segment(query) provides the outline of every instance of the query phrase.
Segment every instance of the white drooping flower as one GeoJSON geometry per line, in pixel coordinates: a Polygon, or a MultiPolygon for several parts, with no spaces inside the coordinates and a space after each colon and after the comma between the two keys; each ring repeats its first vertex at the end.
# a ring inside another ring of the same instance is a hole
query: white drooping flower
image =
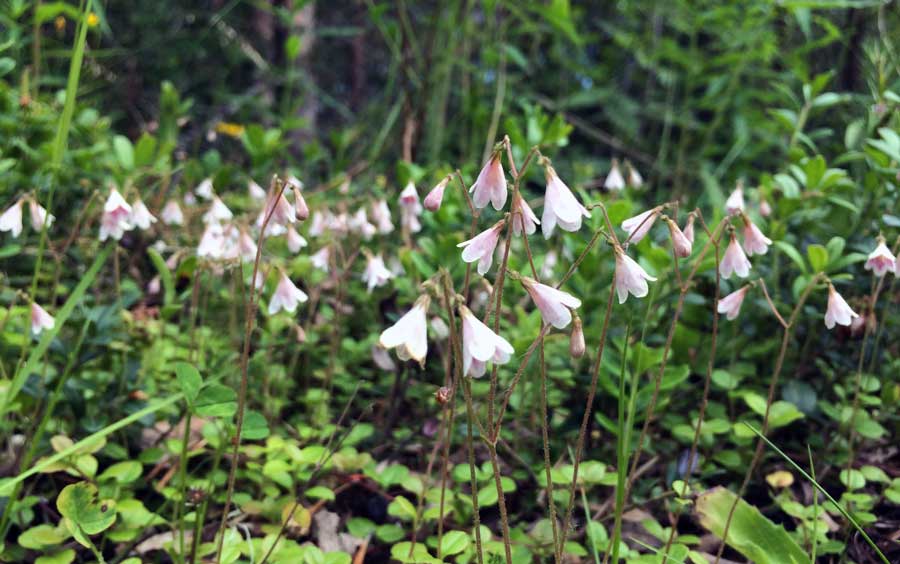
{"type": "Polygon", "coordinates": [[[296,309],[299,303],[304,303],[308,300],[308,296],[303,291],[296,287],[289,277],[282,272],[281,278],[271,299],[268,306],[268,314],[272,315],[283,309],[285,311],[292,314],[296,309]]]}
{"type": "Polygon", "coordinates": [[[424,362],[427,355],[427,312],[430,302],[428,295],[422,295],[410,310],[396,321],[393,325],[382,332],[379,339],[379,345],[386,349],[396,348],[398,357],[402,360],[415,360],[420,366],[424,366],[424,362]]]}
{"type": "Polygon", "coordinates": [[[166,225],[183,225],[184,221],[184,216],[180,206],[179,205],[176,200],[169,200],[160,213],[161,218],[166,225]]]}
{"type": "Polygon", "coordinates": [[[139,197],[132,205],[131,221],[138,229],[145,230],[149,229],[153,223],[157,223],[157,218],[151,214],[149,210],[141,199],[139,197]]]}
{"type": "Polygon", "coordinates": [[[45,221],[48,231],[55,219],[54,215],[48,213],[46,209],[35,200],[31,199],[29,203],[29,208],[31,224],[33,229],[38,232],[42,231],[45,221]]]}
{"type": "Polygon", "coordinates": [[[392,232],[394,228],[391,217],[391,213],[387,203],[384,199],[374,202],[372,209],[372,217],[380,234],[387,234],[392,232]]]}
{"type": "Polygon", "coordinates": [[[265,189],[252,179],[249,179],[247,187],[249,196],[253,199],[259,201],[265,200],[267,193],[265,189]]]}
{"type": "Polygon", "coordinates": [[[611,191],[620,191],[624,189],[626,184],[623,176],[620,170],[618,159],[614,158],[613,157],[610,171],[604,181],[604,188],[611,191]]]}
{"type": "Polygon", "coordinates": [[[514,352],[512,345],[505,339],[497,334],[483,323],[464,305],[459,305],[459,311],[462,325],[463,343],[463,373],[468,376],[479,377],[483,375],[488,361],[498,364],[504,364],[509,361],[514,352]]]}
{"type": "Polygon", "coordinates": [[[368,292],[371,293],[374,288],[383,286],[393,277],[393,273],[385,266],[382,256],[380,254],[376,255],[368,255],[366,267],[362,275],[362,280],[366,283],[368,292]]]}
{"type": "Polygon", "coordinates": [[[328,273],[329,271],[330,248],[326,246],[321,249],[310,257],[311,261],[313,267],[328,273]]]}
{"type": "Polygon", "coordinates": [[[854,318],[859,317],[850,307],[844,299],[836,290],[830,282],[828,288],[829,294],[827,302],[827,307],[824,319],[825,324],[828,329],[832,329],[836,324],[845,326],[849,326],[854,318]]]}
{"type": "Polygon", "coordinates": [[[10,232],[15,239],[21,234],[23,227],[22,212],[23,200],[19,199],[0,216],[0,231],[5,232],[10,232]]]}
{"type": "Polygon", "coordinates": [[[194,194],[202,199],[211,200],[214,194],[213,183],[211,178],[206,178],[194,189],[194,194]]]}
{"type": "Polygon", "coordinates": [[[227,222],[233,219],[233,214],[227,206],[219,197],[214,195],[212,198],[212,203],[206,214],[204,214],[203,219],[204,223],[219,222],[227,222]]]}
{"type": "Polygon", "coordinates": [[[292,227],[288,227],[286,233],[286,241],[288,249],[290,252],[295,254],[308,245],[307,241],[292,227]]]}

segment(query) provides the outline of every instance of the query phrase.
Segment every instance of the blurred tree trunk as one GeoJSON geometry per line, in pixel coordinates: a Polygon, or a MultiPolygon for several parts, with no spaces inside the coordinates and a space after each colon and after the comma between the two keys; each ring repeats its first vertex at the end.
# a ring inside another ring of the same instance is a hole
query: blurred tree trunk
{"type": "MultiPolygon", "coordinates": [[[[288,63],[293,65],[297,75],[301,77],[300,81],[301,85],[300,93],[303,97],[303,102],[296,106],[296,117],[303,119],[304,127],[296,128],[292,133],[292,138],[297,143],[303,143],[307,142],[315,137],[317,115],[320,107],[317,96],[314,95],[315,85],[315,78],[312,71],[311,56],[314,47],[315,29],[315,2],[307,1],[298,10],[293,11],[294,15],[290,24],[290,35],[300,38],[300,48],[295,60],[288,63]]],[[[291,10],[295,4],[299,4],[303,0],[286,0],[286,7],[291,10]]]]}

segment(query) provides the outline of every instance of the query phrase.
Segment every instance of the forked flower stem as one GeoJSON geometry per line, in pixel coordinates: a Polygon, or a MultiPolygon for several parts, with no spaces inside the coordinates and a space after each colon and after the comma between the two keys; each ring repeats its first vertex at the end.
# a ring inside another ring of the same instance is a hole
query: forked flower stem
{"type": "MultiPolygon", "coordinates": [[[[632,460],[625,492],[626,503],[634,483],[642,449],[652,421],[659,394],[662,378],[664,374],[678,322],[680,318],[687,293],[691,289],[691,284],[699,268],[710,248],[714,246],[718,249],[718,240],[724,229],[731,221],[726,217],[719,224],[716,229],[708,239],[696,260],[689,274],[684,280],[680,290],[664,348],[661,362],[655,378],[653,391],[642,428],[632,460]]],[[[674,268],[678,269],[677,261],[674,268]]]]}
{"type": "Polygon", "coordinates": [[[236,470],[239,463],[239,451],[246,404],[249,377],[248,372],[250,345],[256,314],[257,303],[255,299],[256,295],[256,280],[260,264],[266,229],[276,208],[276,203],[283,194],[287,184],[279,181],[277,177],[272,178],[273,187],[268,192],[274,195],[271,206],[260,227],[251,281],[251,287],[248,297],[245,310],[245,326],[243,346],[240,363],[241,377],[239,389],[235,435],[233,439],[232,459],[230,464],[227,485],[225,503],[217,535],[218,539],[215,560],[216,564],[220,562],[224,543],[224,535],[233,496],[236,476],[236,470]]]}
{"type": "Polygon", "coordinates": [[[737,505],[743,496],[755,469],[762,456],[765,445],[764,437],[768,430],[770,412],[788,348],[797,317],[813,289],[822,277],[822,273],[817,273],[809,282],[801,294],[783,329],[783,334],[780,348],[768,390],[768,396],[761,430],[754,454],[748,467],[734,502],[731,507],[722,534],[722,543],[717,552],[715,564],[719,563],[727,542],[728,534],[737,505]]]}

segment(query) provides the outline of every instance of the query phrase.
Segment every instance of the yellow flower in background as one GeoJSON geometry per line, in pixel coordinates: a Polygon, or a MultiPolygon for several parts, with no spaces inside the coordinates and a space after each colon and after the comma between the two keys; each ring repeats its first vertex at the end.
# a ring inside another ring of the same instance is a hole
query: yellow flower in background
{"type": "Polygon", "coordinates": [[[57,16],[54,21],[54,26],[57,32],[61,32],[65,30],[66,24],[66,19],[62,16],[57,16]]]}
{"type": "Polygon", "coordinates": [[[244,126],[239,124],[228,122],[219,122],[215,128],[216,132],[235,138],[240,138],[245,130],[244,126]]]}
{"type": "Polygon", "coordinates": [[[89,27],[95,27],[97,26],[99,22],[99,18],[96,13],[91,12],[88,16],[87,19],[87,23],[89,27]]]}

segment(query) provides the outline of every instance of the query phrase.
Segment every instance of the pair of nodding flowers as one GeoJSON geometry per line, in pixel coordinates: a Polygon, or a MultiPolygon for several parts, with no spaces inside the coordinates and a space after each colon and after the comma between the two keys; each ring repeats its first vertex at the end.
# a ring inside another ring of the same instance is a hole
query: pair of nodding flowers
{"type": "Polygon", "coordinates": [[[23,208],[26,201],[29,205],[30,222],[33,229],[38,232],[42,231],[45,221],[48,229],[52,224],[55,218],[52,214],[48,214],[47,210],[42,206],[33,197],[25,196],[20,198],[0,216],[0,232],[9,232],[14,238],[18,238],[23,229],[23,208]]]}
{"type": "MultiPolygon", "coordinates": [[[[828,285],[829,292],[824,320],[826,327],[831,330],[836,325],[849,326],[854,318],[859,316],[836,290],[829,280],[828,285]]],[[[742,304],[753,284],[748,284],[718,300],[717,307],[718,313],[726,315],[726,319],[733,320],[739,315],[742,304]]]]}
{"type": "MultiPolygon", "coordinates": [[[[827,328],[832,329],[836,325],[850,326],[854,318],[859,317],[829,281],[828,286],[828,297],[824,321],[827,328]]],[[[876,247],[868,256],[864,268],[872,271],[876,277],[882,277],[888,272],[897,272],[897,259],[887,246],[883,237],[878,236],[876,247]]],[[[747,285],[718,300],[718,312],[726,315],[727,319],[732,320],[737,317],[745,297],[751,286],[747,285]]]]}
{"type": "MultiPolygon", "coordinates": [[[[517,234],[523,231],[529,234],[535,233],[537,225],[541,225],[545,238],[549,238],[557,225],[563,230],[573,232],[579,230],[582,224],[582,218],[590,218],[590,213],[577,199],[568,187],[559,178],[552,166],[545,164],[545,174],[547,181],[542,218],[539,220],[522,196],[517,194],[513,203],[514,229],[517,234]]],[[[501,162],[501,151],[496,151],[484,166],[470,189],[474,206],[479,209],[486,207],[490,202],[496,210],[504,209],[508,196],[507,181],[501,162]]],[[[440,207],[446,187],[451,179],[448,175],[436,185],[425,198],[425,208],[432,212],[437,211],[440,207]]]]}
{"type": "MultiPolygon", "coordinates": [[[[514,353],[512,345],[477,318],[467,306],[461,304],[458,308],[462,326],[463,373],[468,376],[479,377],[484,374],[487,362],[506,364],[514,353]]],[[[427,310],[431,301],[427,294],[418,299],[411,310],[402,316],[394,325],[383,331],[379,339],[379,345],[385,349],[396,348],[400,360],[415,360],[423,367],[427,352],[427,310]]],[[[581,301],[570,294],[527,277],[519,276],[520,281],[540,311],[544,322],[561,330],[571,323],[573,318],[572,311],[581,306],[581,301]]],[[[580,356],[584,353],[584,340],[580,320],[576,315],[571,347],[573,355],[580,356]]]]}

